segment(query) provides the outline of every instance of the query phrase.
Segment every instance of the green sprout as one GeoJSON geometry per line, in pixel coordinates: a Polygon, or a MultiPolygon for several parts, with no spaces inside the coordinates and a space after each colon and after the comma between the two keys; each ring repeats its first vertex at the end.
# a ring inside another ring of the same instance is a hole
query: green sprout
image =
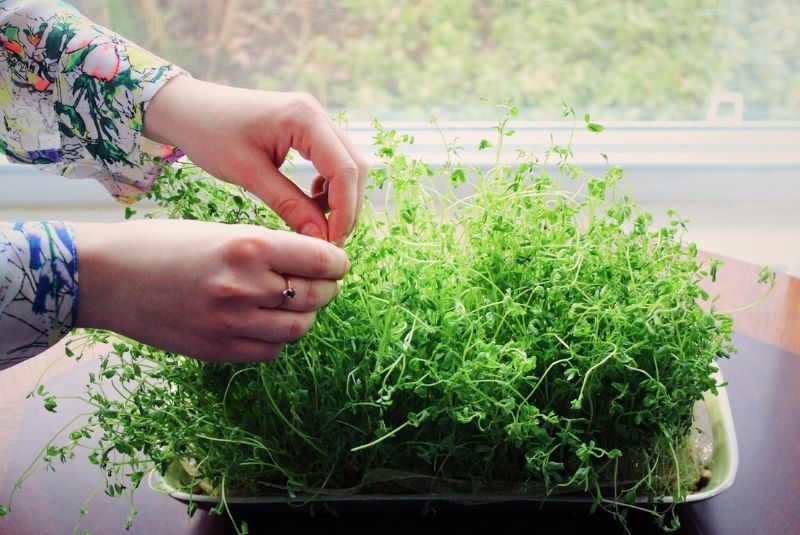
{"type": "MultiPolygon", "coordinates": [[[[463,495],[517,494],[547,496],[580,490],[624,522],[626,509],[647,509],[664,529],[675,528],[677,520],[655,507],[636,503],[634,498],[671,496],[679,503],[698,479],[698,468],[684,459],[694,404],[715,384],[716,359],[733,353],[731,316],[697,304],[706,295],[698,283],[718,269],[716,260],[699,261],[696,247],[683,241],[683,222],[659,228],[623,189],[623,169],[610,164],[601,176],[588,175],[573,158],[571,143],[551,146],[542,159],[518,153],[506,164],[502,147],[517,109],[509,102],[501,103],[494,141],[482,140],[479,149],[496,148],[496,165],[487,171],[461,163],[457,150],[448,148],[448,162],[437,169],[403,152],[414,139],[375,122],[375,149],[382,162],[370,171],[369,197],[386,196],[385,212],[366,202],[359,225],[346,246],[353,265],[337,299],[320,312],[314,329],[271,363],[219,364],[190,359],[105,332],[86,330],[70,351],[80,356],[79,343],[112,342],[113,348],[89,377],[83,397],[90,409],[62,446],[47,445],[45,460],[71,458],[79,448],[107,475],[105,493],[114,496],[132,493],[154,469],[185,491],[222,497],[212,513],[231,515],[227,501],[230,496],[282,496],[295,502],[332,492],[357,494],[435,492],[463,495]]],[[[166,169],[146,197],[158,203],[159,211],[142,216],[193,219],[286,228],[277,216],[242,190],[217,181],[190,164],[166,169]]],[[[54,396],[42,391],[48,411],[56,408],[54,396]]],[[[585,115],[586,128],[595,132],[603,130],[585,115]]],[[[565,116],[575,120],[575,111],[565,104],[565,116]]]]}

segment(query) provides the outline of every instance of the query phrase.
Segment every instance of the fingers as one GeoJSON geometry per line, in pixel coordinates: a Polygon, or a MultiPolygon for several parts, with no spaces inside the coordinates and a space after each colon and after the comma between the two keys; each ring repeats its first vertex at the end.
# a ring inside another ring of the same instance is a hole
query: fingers
{"type": "Polygon", "coordinates": [[[299,312],[310,312],[323,307],[330,303],[339,293],[339,286],[336,281],[324,279],[308,279],[300,277],[274,275],[268,282],[268,289],[257,302],[258,306],[266,308],[279,308],[283,310],[299,312]],[[294,297],[284,298],[282,293],[286,288],[287,278],[291,287],[295,292],[294,297]]]}
{"type": "MultiPolygon", "coordinates": [[[[292,94],[283,104],[275,124],[270,123],[273,131],[276,124],[283,141],[270,150],[258,145],[258,156],[251,158],[259,164],[249,175],[253,177],[244,186],[259,197],[293,228],[301,234],[326,240],[341,246],[354,227],[363,202],[367,176],[366,162],[349,139],[331,119],[320,103],[310,95],[292,94]],[[308,196],[279,171],[279,166],[289,146],[295,149],[315,166],[328,190],[315,185],[312,189],[313,196],[308,196]],[[325,212],[329,213],[326,221],[325,212]]],[[[276,120],[273,113],[269,121],[276,120]]]]}
{"type": "Polygon", "coordinates": [[[231,334],[240,338],[258,340],[265,342],[281,344],[296,341],[311,329],[316,318],[316,312],[296,312],[280,309],[270,308],[272,309],[255,309],[247,314],[240,317],[240,321],[231,326],[231,334]]]}
{"type": "Polygon", "coordinates": [[[324,241],[286,232],[274,231],[264,231],[269,233],[270,248],[273,252],[267,260],[269,269],[279,273],[313,279],[322,279],[339,280],[343,279],[350,266],[346,253],[341,249],[324,241]]]}
{"type": "Polygon", "coordinates": [[[324,118],[326,114],[321,112],[321,116],[308,117],[296,139],[295,148],[310,160],[319,173],[328,180],[328,193],[327,198],[330,211],[328,218],[328,240],[341,246],[355,223],[357,206],[358,176],[358,167],[328,123],[324,118]]]}
{"type": "Polygon", "coordinates": [[[366,180],[367,169],[366,162],[355,149],[353,144],[330,118],[324,108],[312,96],[296,95],[287,108],[287,121],[289,129],[293,132],[292,145],[304,158],[309,159],[316,169],[328,182],[327,204],[330,209],[328,220],[328,239],[341,247],[345,238],[353,229],[362,201],[366,180]]]}
{"type": "Polygon", "coordinates": [[[322,208],[287,177],[281,173],[269,159],[261,156],[261,165],[263,176],[266,180],[258,178],[247,185],[247,188],[274,210],[278,215],[297,232],[303,235],[326,241],[329,239],[328,225],[322,208]]]}
{"type": "MultiPolygon", "coordinates": [[[[350,139],[330,117],[326,112],[325,117],[328,123],[355,163],[358,169],[357,192],[357,203],[355,217],[356,222],[359,215],[363,204],[368,174],[368,166],[366,161],[363,156],[359,153],[350,139]]],[[[353,228],[349,229],[352,233],[353,228]]]]}

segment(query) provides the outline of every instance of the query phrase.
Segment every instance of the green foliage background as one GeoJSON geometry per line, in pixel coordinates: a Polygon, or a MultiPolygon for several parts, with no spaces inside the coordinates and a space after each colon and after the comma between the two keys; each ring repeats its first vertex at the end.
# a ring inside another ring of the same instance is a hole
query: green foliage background
{"type": "Polygon", "coordinates": [[[393,118],[426,120],[433,111],[444,119],[490,118],[485,107],[475,105],[482,94],[496,102],[512,96],[526,119],[558,119],[563,101],[611,120],[703,120],[713,92],[742,92],[746,119],[800,120],[800,1],[790,0],[567,1],[491,0],[330,0],[282,1],[160,0],[80,0],[74,3],[89,16],[190,70],[197,77],[255,88],[309,91],[330,108],[347,108],[351,119],[393,118]]]}

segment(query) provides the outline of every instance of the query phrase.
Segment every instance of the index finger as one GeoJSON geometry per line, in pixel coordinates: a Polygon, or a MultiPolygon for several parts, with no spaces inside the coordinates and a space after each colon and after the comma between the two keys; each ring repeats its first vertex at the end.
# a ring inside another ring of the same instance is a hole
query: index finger
{"type": "Polygon", "coordinates": [[[321,116],[307,116],[307,123],[295,140],[295,147],[305,157],[309,159],[319,173],[328,180],[328,203],[330,210],[328,218],[328,239],[341,246],[355,223],[358,200],[359,170],[355,162],[327,119],[327,115],[322,109],[321,116]]]}
{"type": "Polygon", "coordinates": [[[350,263],[345,252],[341,249],[323,240],[289,232],[262,229],[269,234],[268,241],[274,253],[269,255],[268,263],[270,269],[278,273],[295,275],[307,278],[320,279],[341,280],[349,270],[350,263]]]}
{"type": "Polygon", "coordinates": [[[334,133],[343,145],[356,165],[358,171],[357,182],[357,203],[354,224],[357,220],[362,208],[364,199],[368,170],[368,166],[366,161],[356,148],[352,141],[339,126],[331,118],[327,113],[325,116],[334,133]]]}

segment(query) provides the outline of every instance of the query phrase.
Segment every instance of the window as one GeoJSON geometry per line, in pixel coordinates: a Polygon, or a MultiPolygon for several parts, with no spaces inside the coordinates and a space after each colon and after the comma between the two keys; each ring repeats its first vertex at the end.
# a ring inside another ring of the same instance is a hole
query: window
{"type": "MultiPolygon", "coordinates": [[[[578,1],[574,2],[513,0],[299,0],[295,2],[243,0],[78,0],[74,3],[88,16],[182,66],[200,78],[252,88],[309,91],[333,112],[346,109],[352,135],[368,154],[374,117],[417,135],[416,150],[435,160],[444,148],[428,122],[435,113],[449,137],[458,137],[461,145],[476,148],[481,136],[477,133],[494,119],[494,109],[481,101],[498,102],[512,96],[520,110],[514,144],[543,147],[550,132],[563,136],[562,105],[563,101],[607,127],[603,134],[579,134],[574,145],[581,162],[599,166],[601,151],[625,168],[636,196],[657,218],[673,207],[690,220],[690,236],[701,248],[800,273],[800,101],[800,4],[791,0],[578,1]]],[[[33,213],[18,207],[48,204],[48,217],[84,215],[85,205],[110,207],[104,192],[93,184],[63,184],[63,178],[50,179],[56,191],[52,200],[42,199],[26,170],[2,166],[4,194],[0,209],[19,215],[33,213]]],[[[92,211],[89,217],[108,218],[109,211],[92,211]]],[[[477,150],[466,151],[467,157],[481,158],[477,150]]]]}

